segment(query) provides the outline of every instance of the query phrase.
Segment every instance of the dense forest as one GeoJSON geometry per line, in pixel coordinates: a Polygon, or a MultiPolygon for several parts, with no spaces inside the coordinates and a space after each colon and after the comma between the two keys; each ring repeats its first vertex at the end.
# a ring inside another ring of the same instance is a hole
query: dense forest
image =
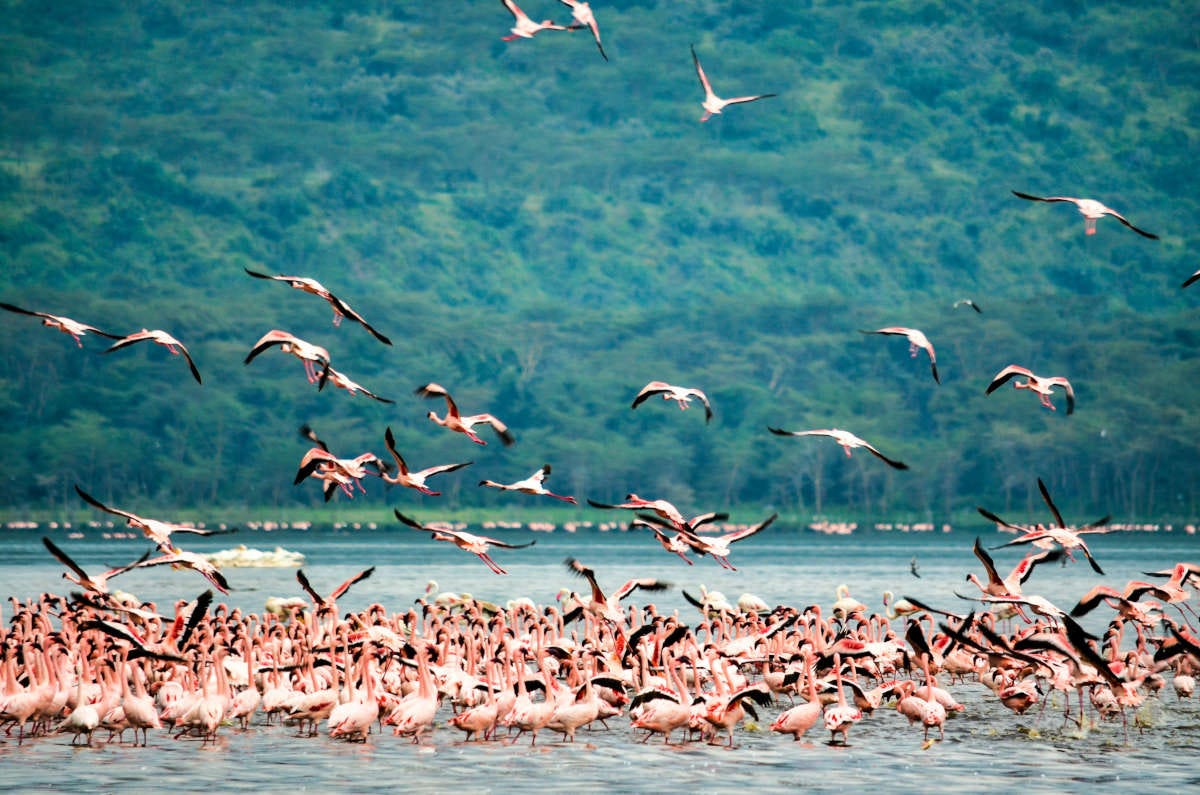
{"type": "MultiPolygon", "coordinates": [[[[149,343],[103,354],[111,340],[87,335],[81,345],[23,315],[0,312],[0,428],[10,462],[0,485],[0,517],[90,515],[72,486],[140,514],[175,520],[268,514],[275,510],[402,505],[426,521],[474,510],[528,515],[539,499],[476,488],[480,478],[514,481],[551,462],[553,490],[612,503],[630,492],[752,521],[771,509],[805,522],[816,516],[956,521],[983,505],[1016,520],[1046,519],[1035,484],[1043,477],[1069,520],[1193,519],[1200,511],[1200,286],[1179,286],[1199,266],[1200,7],[1185,0],[1142,2],[863,0],[859,2],[593,2],[608,62],[584,29],[504,42],[514,19],[497,0],[464,3],[364,2],[4,1],[0,27],[0,302],[77,319],[114,334],[163,328],[188,346],[204,385],[163,348],[149,343]],[[296,430],[306,422],[343,458],[370,450],[383,457],[386,426],[412,467],[473,460],[472,468],[440,477],[441,498],[366,482],[367,494],[323,505],[318,484],[291,482],[309,443],[296,430]],[[394,405],[306,383],[300,362],[271,350],[244,366],[251,345],[275,328],[328,348],[336,368],[394,405]],[[517,444],[480,446],[431,424],[414,388],[431,380],[447,387],[465,413],[492,412],[511,426],[517,444]],[[1048,410],[1030,393],[984,388],[1008,363],[1071,379],[1077,411],[1048,410]],[[328,303],[282,284],[249,278],[244,269],[317,278],[395,343],[388,348],[351,321],[334,327],[328,303]],[[1097,198],[1161,239],[1148,240],[1106,217],[1091,236],[1072,204],[1023,202],[1010,191],[1097,198]],[[896,472],[861,449],[848,459],[831,439],[774,437],[766,428],[846,428],[910,467],[896,472]],[[716,416],[653,400],[631,410],[632,397],[650,379],[704,389],[716,416]],[[703,96],[688,47],[693,44],[718,95],[776,94],[699,122],[703,96]],[[936,346],[941,385],[902,339],[858,333],[886,326],[919,327],[936,346]]],[[[569,22],[570,10],[553,0],[521,0],[530,17],[569,22]]]]}

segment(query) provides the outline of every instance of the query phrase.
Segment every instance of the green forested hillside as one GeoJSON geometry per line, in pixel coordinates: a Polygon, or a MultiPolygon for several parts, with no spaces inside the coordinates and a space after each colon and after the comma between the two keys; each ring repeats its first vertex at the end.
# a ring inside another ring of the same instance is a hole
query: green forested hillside
{"type": "MultiPolygon", "coordinates": [[[[1200,509],[1197,397],[1200,287],[1178,288],[1196,268],[1200,123],[1200,12],[1193,3],[1037,2],[593,2],[610,62],[601,59],[586,30],[503,43],[513,21],[500,2],[12,2],[0,17],[0,301],[78,319],[117,334],[162,327],[186,343],[205,379],[201,387],[160,347],[144,344],[103,356],[106,340],[88,336],[83,347],[19,314],[0,316],[0,421],[11,462],[0,484],[0,514],[83,509],[72,484],[145,514],[207,515],[321,503],[317,484],[291,485],[306,443],[295,430],[306,421],[343,457],[382,448],[387,425],[412,466],[475,459],[473,468],[443,478],[441,499],[369,485],[355,505],[413,504],[426,519],[474,506],[525,511],[535,499],[476,488],[478,478],[515,481],[550,461],[556,490],[610,502],[633,490],[695,511],[721,509],[750,517],[773,507],[795,516],[965,518],[978,506],[1040,513],[1035,478],[1044,478],[1069,518],[1193,518],[1200,509]],[[243,366],[253,342],[275,327],[329,348],[336,368],[396,405],[306,384],[299,362],[272,351],[243,366]],[[480,447],[431,425],[413,388],[431,380],[447,386],[466,413],[493,411],[514,429],[517,445],[480,447]],[[991,376],[1010,362],[1073,381],[1079,406],[1069,418],[1008,387],[984,397],[991,376]],[[396,342],[388,349],[350,321],[335,329],[323,300],[246,276],[243,268],[317,278],[396,342]],[[1072,205],[1023,202],[1012,191],[1097,198],[1162,239],[1145,240],[1109,218],[1089,237],[1072,205]],[[848,460],[831,440],[775,438],[765,428],[847,428],[911,467],[895,473],[861,450],[848,460]],[[653,378],[707,390],[716,417],[655,401],[629,411],[636,390],[653,378]],[[703,125],[691,43],[721,96],[774,92],[778,97],[728,109],[703,125]],[[941,386],[901,340],[857,333],[889,324],[922,328],[937,347],[941,386]],[[953,303],[969,296],[984,313],[953,303]]],[[[524,0],[529,16],[567,21],[570,10],[551,0],[524,0]]]]}

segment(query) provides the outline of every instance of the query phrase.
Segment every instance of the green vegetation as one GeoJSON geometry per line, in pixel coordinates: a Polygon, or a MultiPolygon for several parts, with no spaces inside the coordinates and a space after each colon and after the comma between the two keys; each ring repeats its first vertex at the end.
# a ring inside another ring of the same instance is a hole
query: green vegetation
{"type": "MultiPolygon", "coordinates": [[[[247,2],[6,2],[0,21],[0,300],[88,322],[114,334],[161,327],[186,343],[206,381],[195,385],[183,364],[151,344],[103,355],[104,339],[84,338],[84,348],[20,315],[0,316],[0,421],[10,461],[0,485],[0,516],[79,511],[75,482],[102,499],[151,516],[324,507],[316,484],[291,485],[306,444],[295,431],[306,421],[343,457],[382,448],[387,424],[413,467],[475,459],[474,467],[439,479],[440,499],[369,483],[353,506],[404,505],[427,522],[460,510],[523,511],[535,498],[475,488],[480,477],[512,482],[551,461],[553,490],[610,502],[631,491],[750,521],[773,508],[795,516],[967,518],[980,503],[1018,521],[1043,517],[1034,482],[1043,477],[1069,520],[1194,518],[1200,510],[1197,288],[1178,289],[1197,264],[1200,61],[1193,4],[878,1],[765,3],[594,2],[610,64],[583,32],[502,43],[512,20],[499,3],[247,2]],[[275,327],[331,349],[334,366],[395,406],[305,384],[299,362],[272,352],[242,366],[252,343],[275,327]],[[414,386],[442,382],[467,414],[489,410],[512,426],[518,445],[478,447],[429,423],[414,386]],[[989,377],[1010,362],[1073,380],[1079,407],[1070,418],[1008,388],[985,398],[989,377]],[[388,349],[351,322],[334,329],[324,301],[244,275],[243,268],[315,277],[396,342],[388,349]],[[1091,237],[1070,205],[1024,203],[1008,191],[1096,197],[1163,239],[1146,241],[1108,218],[1091,237]],[[830,440],[774,438],[765,427],[849,429],[912,468],[895,473],[861,450],[848,460],[830,440]],[[707,390],[715,421],[656,400],[630,412],[632,395],[652,378],[707,390]],[[718,94],[779,93],[698,124],[701,94],[687,47],[693,41],[718,94]],[[923,328],[938,349],[942,386],[899,340],[858,334],[887,324],[923,328]],[[952,304],[965,296],[979,302],[983,315],[952,304]]],[[[530,15],[566,17],[559,3],[527,0],[530,15]]]]}

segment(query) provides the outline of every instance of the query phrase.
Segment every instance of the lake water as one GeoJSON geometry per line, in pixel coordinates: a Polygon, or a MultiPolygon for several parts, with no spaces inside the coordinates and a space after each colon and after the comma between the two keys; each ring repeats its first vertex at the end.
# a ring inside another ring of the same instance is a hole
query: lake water
{"type": "MultiPolygon", "coordinates": [[[[363,745],[347,745],[322,736],[297,738],[293,728],[255,722],[246,733],[224,726],[215,746],[152,731],[147,748],[114,744],[72,749],[67,736],[38,739],[21,746],[0,734],[0,789],[98,791],[176,790],[502,792],[527,790],[633,792],[692,791],[753,787],[758,790],[858,791],[883,786],[889,791],[1083,791],[1182,790],[1200,783],[1200,704],[1178,701],[1169,688],[1140,711],[1149,728],[1132,730],[1127,744],[1119,721],[1083,730],[1063,723],[1059,704],[1019,717],[1004,709],[981,684],[970,682],[949,687],[968,709],[946,725],[946,740],[922,750],[922,732],[892,710],[882,709],[853,728],[849,747],[831,747],[818,726],[800,744],[765,730],[781,707],[763,707],[758,725],[739,728],[734,749],[702,745],[664,746],[660,739],[643,745],[625,716],[609,720],[609,730],[582,731],[572,746],[543,731],[537,743],[463,742],[461,733],[446,725],[450,708],[443,706],[432,739],[422,746],[384,732],[363,745]]],[[[976,533],[861,533],[840,537],[774,527],[735,546],[731,558],[738,571],[724,571],[707,558],[688,566],[638,532],[486,531],[511,542],[538,541],[530,550],[492,550],[509,575],[494,575],[471,555],[407,529],[242,532],[233,536],[183,539],[182,546],[204,553],[241,543],[264,550],[278,545],[305,554],[304,571],[318,592],[327,592],[364,567],[375,565],[374,576],[353,586],[338,604],[342,613],[379,601],[391,611],[406,611],[432,578],[442,588],[501,603],[520,596],[551,604],[560,588],[585,588],[562,564],[570,556],[594,568],[603,587],[613,588],[633,576],[656,576],[676,585],[669,593],[633,594],[696,623],[700,617],[679,591],[719,590],[732,600],[749,591],[774,604],[830,606],[842,582],[860,600],[881,613],[884,589],[963,613],[972,606],[954,594],[974,591],[964,576],[983,571],[970,549],[976,533]],[[909,573],[915,555],[920,579],[909,573]]],[[[1196,538],[1182,533],[1093,536],[1090,546],[1107,575],[1096,575],[1084,562],[1039,567],[1024,592],[1042,595],[1066,609],[1097,582],[1119,587],[1148,571],[1199,558],[1196,538]]],[[[104,540],[96,529],[84,529],[85,539],[69,538],[63,530],[9,530],[0,535],[0,595],[22,598],[71,590],[39,539],[47,534],[88,570],[130,561],[149,546],[144,540],[104,540]]],[[[224,570],[233,589],[225,603],[259,613],[268,596],[303,596],[292,568],[224,570]]],[[[208,585],[197,573],[160,567],[125,574],[114,583],[162,606],[194,597],[208,585]]],[[[993,551],[1002,575],[1018,562],[1023,548],[993,551]]],[[[979,535],[989,547],[1011,539],[981,526],[979,535]]],[[[1100,629],[1111,613],[1103,607],[1088,617],[1090,630],[1100,629]]]]}

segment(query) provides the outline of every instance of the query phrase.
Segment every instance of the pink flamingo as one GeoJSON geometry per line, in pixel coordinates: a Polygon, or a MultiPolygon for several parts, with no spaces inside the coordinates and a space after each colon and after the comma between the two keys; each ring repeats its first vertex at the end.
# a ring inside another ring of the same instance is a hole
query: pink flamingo
{"type": "Polygon", "coordinates": [[[258,340],[244,360],[244,364],[248,364],[262,352],[277,344],[282,352],[293,354],[303,362],[307,379],[311,383],[317,383],[319,379],[314,365],[319,364],[324,368],[328,368],[330,364],[330,356],[327,349],[307,342],[287,332],[276,329],[268,332],[258,340]]]}
{"type": "Polygon", "coordinates": [[[929,358],[932,374],[936,382],[940,384],[940,379],[937,368],[934,348],[924,333],[919,330],[905,327],[886,327],[873,331],[859,330],[865,334],[897,335],[906,337],[909,342],[911,356],[915,358],[919,350],[924,349],[929,358]]]}
{"type": "Polygon", "coordinates": [[[652,396],[659,395],[665,400],[673,400],[678,403],[680,410],[685,410],[693,398],[699,399],[704,406],[706,423],[710,421],[713,415],[709,401],[704,392],[699,389],[675,386],[659,381],[650,381],[638,393],[632,403],[631,408],[636,409],[639,405],[652,396]]]}
{"type": "Polygon", "coordinates": [[[360,315],[316,280],[307,277],[280,275],[272,275],[256,272],[244,267],[247,274],[255,278],[278,281],[288,284],[292,287],[324,299],[330,304],[334,311],[333,325],[338,327],[343,317],[347,317],[361,325],[378,340],[384,344],[391,345],[390,339],[380,333],[373,327],[360,315]]]}
{"type": "Polygon", "coordinates": [[[888,458],[874,447],[859,437],[849,432],[838,429],[826,429],[799,431],[789,431],[776,428],[768,427],[769,431],[774,434],[784,436],[826,436],[834,439],[845,451],[847,457],[851,457],[851,450],[855,448],[863,448],[895,469],[905,470],[909,467],[902,462],[888,458]]]}
{"type": "Polygon", "coordinates": [[[494,488],[506,491],[515,491],[527,494],[547,496],[573,504],[578,504],[574,496],[566,496],[553,493],[545,488],[544,482],[551,472],[551,464],[546,464],[527,478],[510,484],[504,484],[488,479],[481,480],[478,485],[494,488]]]}
{"type": "Polygon", "coordinates": [[[1120,214],[1096,200],[1061,196],[1041,197],[1023,193],[1013,190],[1013,194],[1020,198],[1033,201],[1048,202],[1070,202],[1076,205],[1077,209],[1085,217],[1085,233],[1090,236],[1096,233],[1096,221],[1105,216],[1111,216],[1130,229],[1144,237],[1157,240],[1158,236],[1145,231],[1136,227],[1120,214]]]}
{"type": "Polygon", "coordinates": [[[1013,386],[1017,389],[1028,389],[1038,394],[1042,405],[1052,410],[1056,410],[1050,399],[1054,387],[1059,386],[1063,388],[1066,396],[1067,414],[1073,413],[1075,402],[1075,396],[1072,386],[1067,378],[1059,376],[1051,377],[1044,377],[1038,376],[1026,368],[1013,364],[1005,367],[994,376],[985,393],[990,394],[1012,378],[1023,375],[1027,380],[1023,382],[1013,380],[1013,386]]]}
{"type": "Polygon", "coordinates": [[[702,104],[705,112],[700,121],[705,122],[714,115],[722,113],[723,109],[730,105],[745,103],[776,96],[776,94],[766,94],[723,99],[717,96],[713,90],[709,81],[703,70],[693,45],[691,51],[695,67],[698,77],[705,92],[705,98],[702,104]]]}
{"type": "Polygon", "coordinates": [[[110,514],[125,518],[127,527],[139,529],[146,538],[154,542],[161,551],[166,552],[178,550],[171,541],[171,536],[176,533],[181,533],[205,536],[227,534],[236,530],[209,530],[190,527],[144,518],[132,513],[105,505],[83,490],[76,484],[75,489],[81,498],[90,505],[110,514]]]}
{"type": "Polygon", "coordinates": [[[536,23],[521,10],[513,0],[500,0],[514,18],[514,25],[511,29],[511,35],[502,37],[502,41],[513,41],[519,38],[531,38],[539,32],[546,30],[568,30],[565,26],[555,24],[552,20],[545,20],[540,23],[536,23]]]}
{"type": "Polygon", "coordinates": [[[486,413],[462,417],[456,404],[446,389],[437,383],[429,383],[414,390],[415,394],[428,399],[441,397],[446,400],[447,412],[445,418],[439,418],[435,412],[431,411],[426,416],[435,423],[452,431],[463,433],[477,444],[486,445],[471,429],[477,424],[489,424],[500,438],[505,447],[511,445],[516,441],[504,423],[494,416],[486,413]]]}
{"type": "Polygon", "coordinates": [[[186,347],[175,338],[163,330],[152,330],[142,329],[142,330],[121,338],[103,352],[106,354],[142,341],[151,341],[163,346],[173,355],[182,355],[186,360],[192,375],[198,383],[202,383],[201,377],[186,347]]]}
{"type": "Polygon", "coordinates": [[[66,317],[53,315],[36,311],[26,310],[8,303],[0,303],[0,308],[16,313],[42,318],[42,325],[56,329],[71,336],[82,349],[80,337],[90,333],[116,340],[121,338],[100,330],[94,327],[66,317]]]}
{"type": "Polygon", "coordinates": [[[442,527],[424,525],[402,514],[395,508],[394,515],[403,523],[412,528],[432,533],[433,540],[446,541],[454,544],[459,548],[476,555],[496,574],[507,574],[505,570],[495,563],[488,553],[489,546],[495,546],[507,549],[518,549],[533,546],[537,541],[521,544],[510,544],[497,539],[442,527]]]}
{"type": "Polygon", "coordinates": [[[575,22],[568,26],[568,30],[574,30],[584,26],[590,30],[601,54],[605,61],[609,60],[603,48],[597,23],[589,3],[582,0],[560,0],[560,2],[572,9],[572,16],[575,22]]]}
{"type": "Polygon", "coordinates": [[[335,387],[347,390],[350,395],[360,393],[374,400],[387,404],[393,404],[395,401],[375,394],[352,380],[344,374],[329,366],[325,366],[319,379],[319,390],[322,390],[327,382],[331,382],[335,387]]]}
{"type": "Polygon", "coordinates": [[[396,463],[397,475],[391,475],[388,471],[381,472],[380,476],[385,482],[414,489],[429,496],[439,496],[440,492],[434,491],[426,486],[426,480],[432,476],[457,470],[473,464],[469,461],[461,463],[436,466],[417,471],[410,471],[405,461],[396,449],[394,436],[389,425],[385,430],[385,445],[396,463]]]}

